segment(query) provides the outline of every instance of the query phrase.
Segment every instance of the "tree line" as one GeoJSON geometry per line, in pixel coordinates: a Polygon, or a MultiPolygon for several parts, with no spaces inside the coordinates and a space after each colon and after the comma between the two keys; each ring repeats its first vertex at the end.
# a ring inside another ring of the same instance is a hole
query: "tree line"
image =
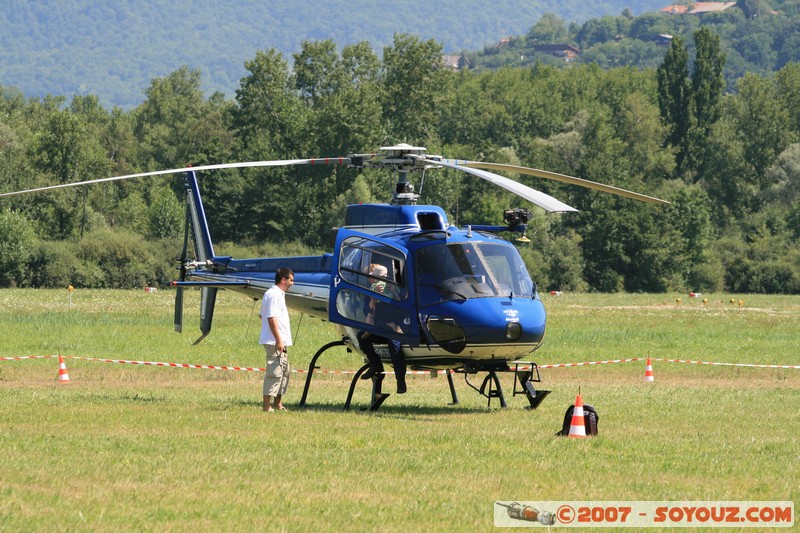
{"type": "MultiPolygon", "coordinates": [[[[638,191],[672,201],[663,208],[531,177],[513,177],[579,208],[579,214],[549,215],[535,210],[527,233],[533,242],[519,249],[540,289],[657,292],[672,290],[800,293],[800,202],[800,65],[789,62],[773,78],[749,73],[737,82],[735,92],[727,92],[721,70],[726,58],[717,36],[705,27],[694,34],[691,43],[675,38],[657,69],[635,69],[578,65],[568,70],[542,64],[481,72],[452,72],[442,67],[442,45],[407,34],[397,35],[380,59],[366,42],[338,48],[333,41],[306,41],[290,61],[276,50],[260,51],[249,61],[233,100],[216,93],[206,97],[200,88],[200,72],[185,67],[150,83],[144,103],[130,111],[103,109],[95,96],[24,98],[18,91],[3,87],[0,102],[0,192],[147,171],[233,161],[321,157],[374,152],[380,147],[405,142],[448,157],[492,161],[541,168],[638,191]]],[[[160,177],[100,184],[0,199],[0,286],[140,287],[173,280],[184,228],[179,178],[160,177]]],[[[394,177],[375,170],[301,166],[207,172],[199,178],[217,252],[238,257],[326,252],[332,227],[342,223],[346,204],[389,200],[394,177]]],[[[503,208],[520,206],[522,200],[477,179],[446,169],[426,174],[421,192],[425,203],[441,205],[455,224],[501,224],[503,208]]]]}

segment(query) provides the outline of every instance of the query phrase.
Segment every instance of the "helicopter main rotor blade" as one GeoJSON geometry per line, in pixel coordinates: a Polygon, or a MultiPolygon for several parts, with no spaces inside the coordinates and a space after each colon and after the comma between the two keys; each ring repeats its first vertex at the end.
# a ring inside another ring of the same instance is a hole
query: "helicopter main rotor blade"
{"type": "Polygon", "coordinates": [[[513,165],[473,161],[446,160],[451,162],[472,168],[478,168],[490,170],[497,170],[529,175],[584,187],[609,193],[645,202],[657,204],[670,204],[670,202],[657,198],[612,186],[566,175],[548,171],[513,165]]]}
{"type": "Polygon", "coordinates": [[[56,185],[4,193],[0,193],[0,197],[4,197],[29,193],[40,192],[97,183],[118,181],[127,179],[174,174],[191,171],[219,170],[220,169],[303,165],[346,165],[351,163],[351,157],[337,157],[335,158],[321,158],[286,160],[260,161],[217,164],[172,169],[139,173],[56,185]]]}
{"type": "Polygon", "coordinates": [[[477,176],[493,184],[501,187],[529,201],[549,212],[577,212],[578,210],[546,194],[531,188],[523,184],[497,174],[455,163],[453,160],[420,158],[423,161],[435,165],[439,165],[458,170],[477,176]]]}

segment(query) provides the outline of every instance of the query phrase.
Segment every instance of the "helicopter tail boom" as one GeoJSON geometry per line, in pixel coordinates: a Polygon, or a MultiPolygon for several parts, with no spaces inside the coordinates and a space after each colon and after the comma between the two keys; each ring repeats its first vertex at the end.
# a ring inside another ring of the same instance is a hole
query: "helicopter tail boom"
{"type": "Polygon", "coordinates": [[[203,205],[200,196],[196,175],[194,171],[186,172],[184,180],[184,184],[188,209],[190,214],[191,231],[194,241],[194,245],[196,260],[202,262],[208,261],[215,256],[205,213],[203,205]]]}

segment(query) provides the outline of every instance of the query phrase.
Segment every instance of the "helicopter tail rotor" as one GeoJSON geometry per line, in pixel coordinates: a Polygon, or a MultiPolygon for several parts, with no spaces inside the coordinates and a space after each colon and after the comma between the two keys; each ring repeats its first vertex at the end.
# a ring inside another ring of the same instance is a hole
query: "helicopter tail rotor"
{"type": "MultiPolygon", "coordinates": [[[[180,261],[180,270],[179,281],[175,282],[176,290],[174,322],[175,330],[181,333],[183,318],[183,292],[189,268],[212,268],[215,256],[203,205],[200,196],[199,189],[195,172],[191,170],[185,174],[184,185],[186,196],[186,214],[184,232],[184,239],[180,261]],[[190,234],[193,242],[194,256],[193,261],[189,261],[188,254],[190,234]]],[[[218,288],[203,286],[201,290],[200,329],[202,334],[193,344],[198,344],[207,336],[211,329],[218,288]]]]}

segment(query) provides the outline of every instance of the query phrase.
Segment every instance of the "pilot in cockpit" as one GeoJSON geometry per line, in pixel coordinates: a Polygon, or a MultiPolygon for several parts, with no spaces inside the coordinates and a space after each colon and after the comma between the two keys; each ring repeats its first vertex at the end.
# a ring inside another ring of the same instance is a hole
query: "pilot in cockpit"
{"type": "MultiPolygon", "coordinates": [[[[372,325],[377,325],[386,331],[385,336],[363,331],[358,333],[359,347],[369,361],[370,366],[361,379],[368,379],[383,372],[383,365],[379,356],[375,350],[375,344],[387,344],[391,358],[397,382],[397,394],[404,394],[407,388],[405,383],[406,365],[405,360],[401,352],[401,341],[391,338],[393,332],[403,334],[402,326],[404,319],[399,308],[374,298],[369,298],[366,322],[372,325]]],[[[386,282],[388,270],[385,266],[376,263],[369,274],[372,281],[370,289],[375,292],[392,296],[390,292],[395,291],[394,285],[386,282]]]]}

